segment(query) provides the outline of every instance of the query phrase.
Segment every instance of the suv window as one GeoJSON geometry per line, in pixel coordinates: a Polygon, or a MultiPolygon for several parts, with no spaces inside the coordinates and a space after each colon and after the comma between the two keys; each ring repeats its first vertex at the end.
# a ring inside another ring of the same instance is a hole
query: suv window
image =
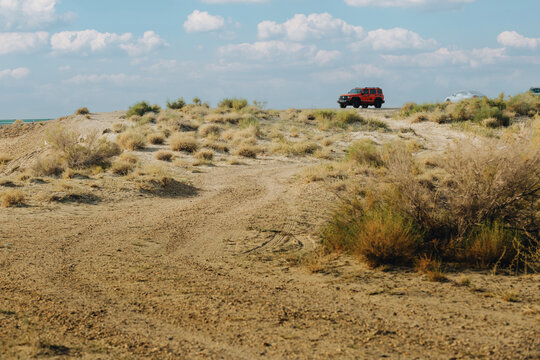
{"type": "Polygon", "coordinates": [[[375,95],[376,93],[376,89],[370,89],[370,94],[371,94],[375,95]]]}
{"type": "Polygon", "coordinates": [[[381,89],[377,89],[378,94],[382,94],[382,90],[381,89]]]}
{"type": "Polygon", "coordinates": [[[362,94],[369,94],[369,89],[364,89],[362,92],[362,94]]]}

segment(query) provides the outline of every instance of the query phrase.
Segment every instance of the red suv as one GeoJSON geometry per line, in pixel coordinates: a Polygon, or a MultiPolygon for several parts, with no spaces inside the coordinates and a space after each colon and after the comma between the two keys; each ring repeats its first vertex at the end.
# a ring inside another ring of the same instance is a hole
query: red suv
{"type": "Polygon", "coordinates": [[[359,108],[361,105],[364,109],[371,105],[375,106],[375,108],[381,108],[383,103],[385,103],[384,96],[383,92],[381,88],[371,88],[354,88],[347,94],[340,95],[340,96],[337,102],[339,103],[341,108],[345,108],[348,106],[352,106],[355,108],[359,108]]]}

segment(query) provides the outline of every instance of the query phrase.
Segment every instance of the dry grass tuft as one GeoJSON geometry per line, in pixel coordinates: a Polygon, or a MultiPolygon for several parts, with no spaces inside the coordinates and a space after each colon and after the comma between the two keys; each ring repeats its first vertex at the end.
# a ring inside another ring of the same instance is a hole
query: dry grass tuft
{"type": "Polygon", "coordinates": [[[132,163],[121,159],[119,159],[112,163],[111,172],[114,174],[122,176],[126,176],[127,175],[133,171],[136,165],[132,163]]]}
{"type": "Polygon", "coordinates": [[[112,130],[116,133],[118,134],[124,132],[126,129],[127,128],[125,124],[120,123],[116,123],[112,125],[112,130]]]}
{"type": "Polygon", "coordinates": [[[160,145],[164,143],[165,139],[164,135],[157,133],[151,133],[153,134],[149,134],[147,138],[149,143],[152,144],[156,145],[160,145]]]}
{"type": "Polygon", "coordinates": [[[32,170],[35,176],[58,176],[63,173],[64,169],[64,163],[62,159],[58,155],[52,154],[48,154],[38,158],[32,167],[32,170]]]}
{"type": "Polygon", "coordinates": [[[159,151],[155,154],[155,158],[158,160],[163,161],[171,161],[174,156],[175,155],[171,152],[169,151],[165,151],[161,150],[163,151],[159,151]]]}
{"type": "Polygon", "coordinates": [[[4,192],[1,194],[2,202],[2,207],[6,208],[11,207],[20,206],[24,204],[25,198],[24,193],[23,195],[22,191],[16,189],[12,189],[4,192]]]}
{"type": "Polygon", "coordinates": [[[223,130],[224,129],[220,126],[215,124],[207,124],[200,126],[198,130],[200,135],[204,137],[207,137],[211,135],[219,135],[223,130]]]}
{"type": "Polygon", "coordinates": [[[48,143],[51,148],[65,163],[68,168],[86,168],[98,165],[105,165],[109,164],[111,158],[121,153],[121,150],[117,144],[109,142],[106,138],[102,138],[100,134],[96,131],[91,132],[84,137],[77,131],[60,126],[57,126],[48,130],[46,137],[48,143]]]}
{"type": "Polygon", "coordinates": [[[210,150],[206,149],[203,149],[195,153],[194,157],[197,159],[201,160],[210,161],[212,160],[214,156],[214,152],[210,150]]]}
{"type": "Polygon", "coordinates": [[[77,109],[75,113],[75,115],[88,115],[90,112],[88,108],[86,107],[82,107],[78,109],[77,109]]]}
{"type": "Polygon", "coordinates": [[[170,146],[173,151],[184,151],[190,153],[192,153],[198,150],[199,146],[197,139],[193,136],[181,133],[175,133],[169,138],[170,146]]]}
{"type": "Polygon", "coordinates": [[[144,149],[146,146],[146,139],[144,135],[138,132],[133,129],[127,131],[118,135],[116,139],[117,143],[123,148],[127,150],[132,150],[130,151],[144,149]]]}
{"type": "Polygon", "coordinates": [[[236,150],[235,155],[240,156],[248,158],[257,158],[258,154],[264,151],[260,148],[261,147],[245,144],[244,145],[240,145],[236,150]]]}
{"type": "Polygon", "coordinates": [[[416,269],[427,276],[428,280],[435,282],[444,282],[448,280],[445,274],[442,262],[439,260],[435,260],[425,255],[418,259],[416,263],[416,269]]]}

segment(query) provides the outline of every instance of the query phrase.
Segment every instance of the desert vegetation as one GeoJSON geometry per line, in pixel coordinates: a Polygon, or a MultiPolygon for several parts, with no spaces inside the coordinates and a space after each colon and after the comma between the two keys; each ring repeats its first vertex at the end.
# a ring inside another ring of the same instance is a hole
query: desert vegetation
{"type": "Polygon", "coordinates": [[[540,223],[540,149],[537,145],[538,133],[533,126],[526,126],[521,132],[501,140],[487,139],[480,141],[462,140],[427,161],[417,158],[401,143],[380,146],[367,142],[352,144],[348,156],[350,161],[375,169],[346,199],[322,233],[324,247],[329,251],[344,251],[355,255],[372,266],[387,265],[411,265],[426,257],[435,261],[482,268],[496,266],[524,272],[538,270],[540,223]]]}
{"type": "Polygon", "coordinates": [[[470,122],[485,127],[490,128],[507,127],[524,117],[532,118],[540,112],[540,98],[530,93],[525,93],[505,98],[503,93],[496,99],[480,98],[467,99],[456,103],[429,103],[421,104],[409,103],[404,105],[399,112],[399,116],[411,118],[413,122],[432,121],[441,124],[470,122]]]}

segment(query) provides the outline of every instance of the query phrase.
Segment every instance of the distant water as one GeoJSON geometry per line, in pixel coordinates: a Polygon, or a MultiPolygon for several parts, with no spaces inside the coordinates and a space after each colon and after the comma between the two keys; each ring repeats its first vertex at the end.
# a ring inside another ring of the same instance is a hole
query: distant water
{"type": "MultiPolygon", "coordinates": [[[[28,123],[41,122],[45,121],[54,120],[52,119],[22,119],[24,123],[28,123]]],[[[8,119],[6,120],[0,120],[0,125],[8,125],[13,123],[17,120],[15,119],[8,119]]]]}

